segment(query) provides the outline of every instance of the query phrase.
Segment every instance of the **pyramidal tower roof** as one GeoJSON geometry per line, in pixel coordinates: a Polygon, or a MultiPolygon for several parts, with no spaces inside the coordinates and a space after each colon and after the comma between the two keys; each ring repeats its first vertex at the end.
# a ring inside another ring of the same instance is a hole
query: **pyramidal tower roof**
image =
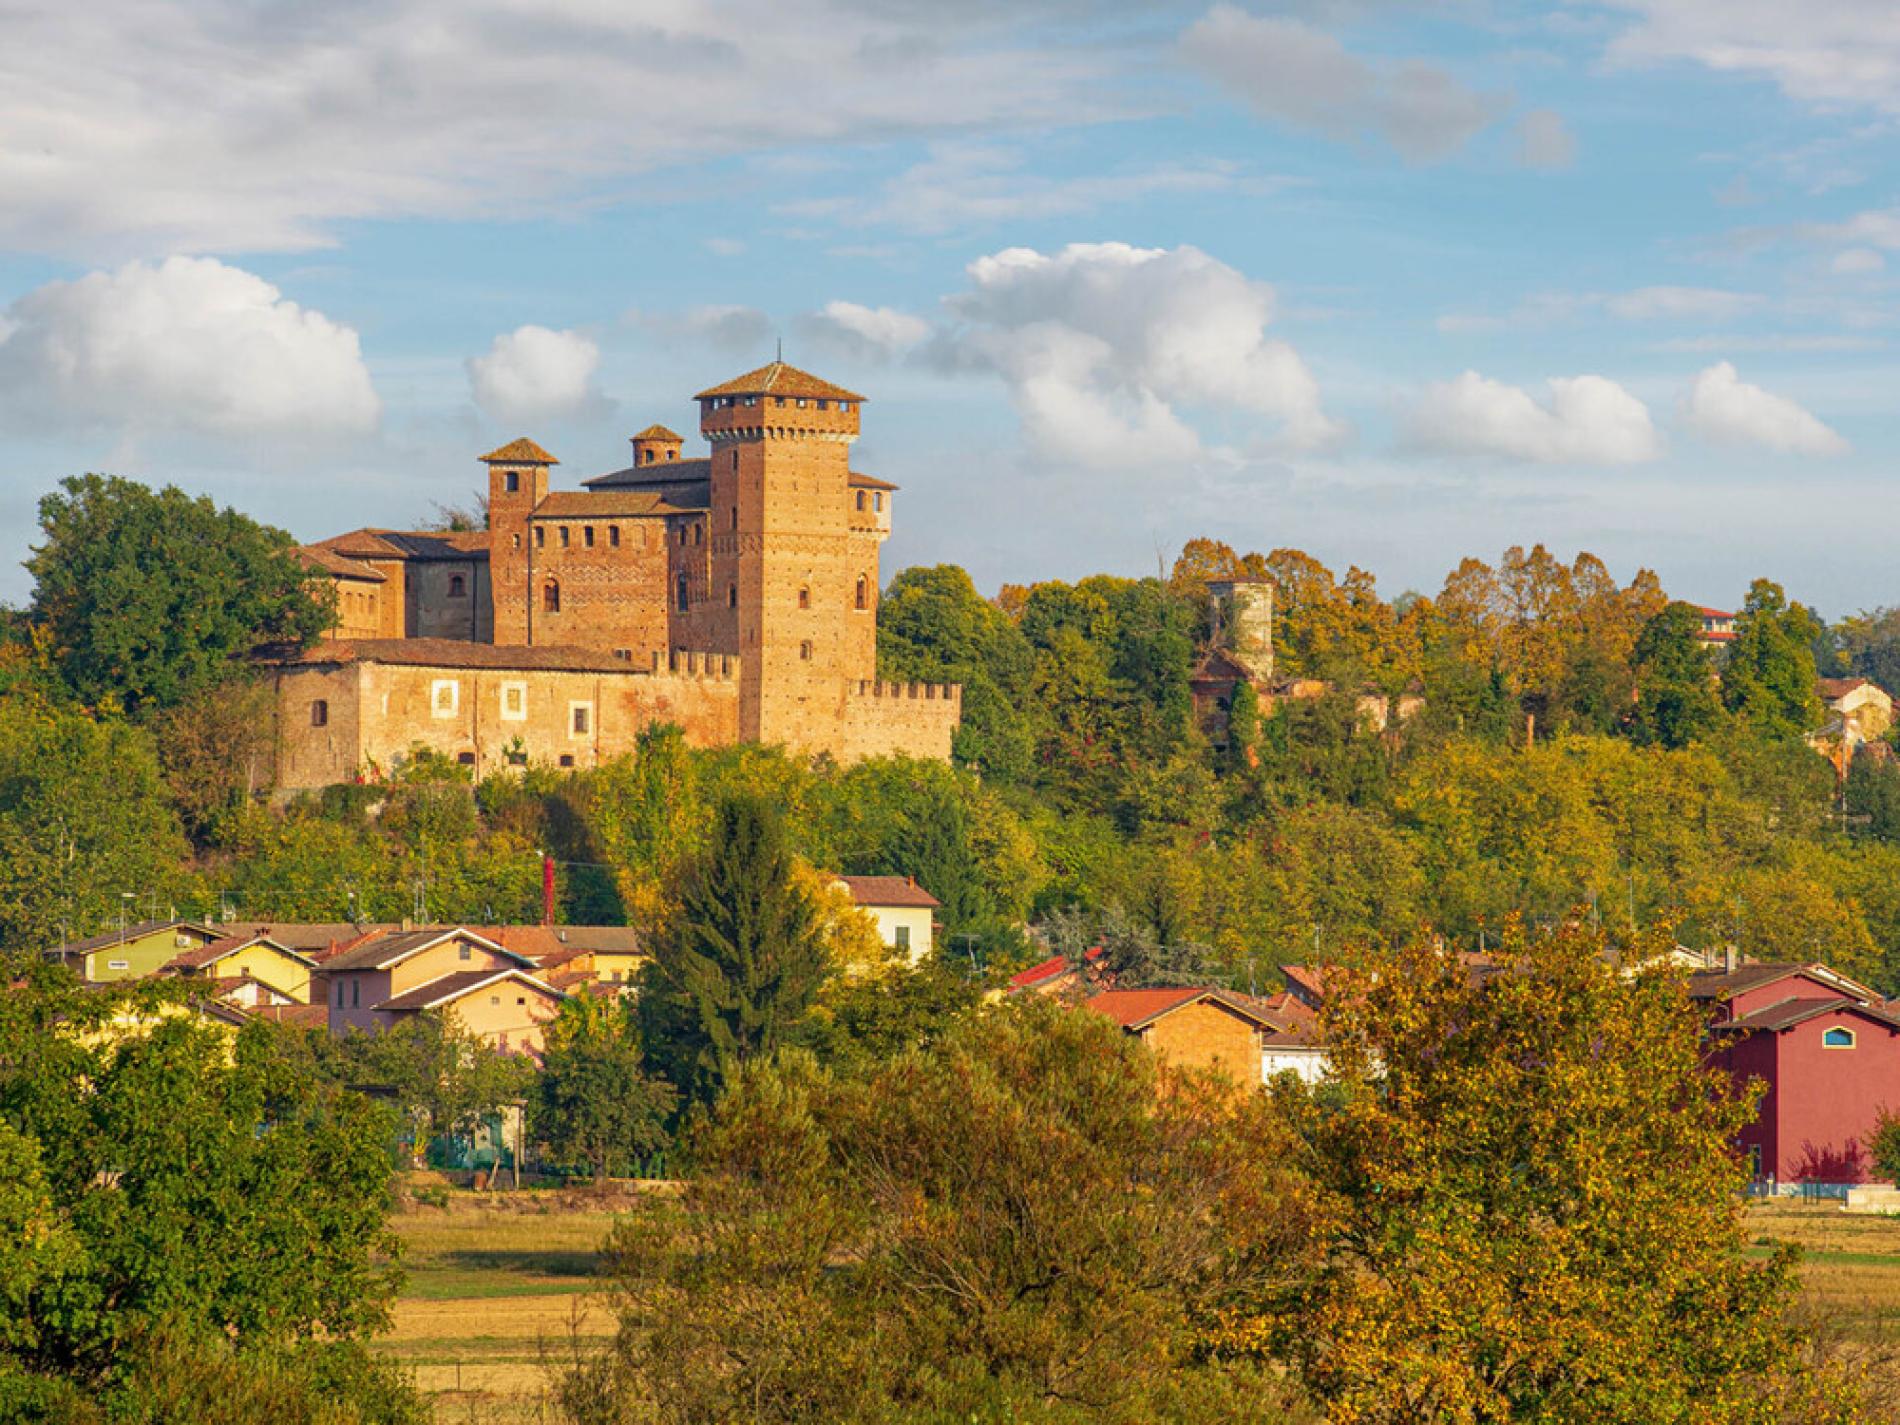
{"type": "Polygon", "coordinates": [[[479,458],[483,463],[525,463],[550,465],[560,463],[557,459],[528,437],[520,437],[479,458]]]}
{"type": "Polygon", "coordinates": [[[664,425],[655,423],[637,432],[631,439],[638,440],[654,440],[680,442],[684,438],[664,425]]]}
{"type": "Polygon", "coordinates": [[[862,396],[779,360],[697,393],[695,400],[738,395],[763,395],[824,398],[862,402],[862,396]]]}

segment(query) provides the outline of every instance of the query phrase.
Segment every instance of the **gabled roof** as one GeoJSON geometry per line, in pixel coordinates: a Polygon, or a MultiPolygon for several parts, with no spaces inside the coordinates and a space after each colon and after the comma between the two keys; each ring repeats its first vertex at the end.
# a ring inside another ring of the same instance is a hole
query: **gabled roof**
{"type": "Polygon", "coordinates": [[[672,486],[708,482],[710,478],[710,457],[693,457],[673,461],[633,466],[581,481],[584,487],[595,490],[657,486],[672,486]]]}
{"type": "Polygon", "coordinates": [[[560,462],[532,440],[526,437],[520,437],[478,458],[485,463],[522,463],[551,465],[560,462]]]}
{"type": "Polygon", "coordinates": [[[1889,696],[1880,686],[1865,678],[1857,677],[1846,678],[1824,678],[1817,680],[1817,690],[1823,699],[1831,702],[1844,698],[1862,688],[1870,688],[1884,696],[1889,696]]]}
{"type": "Polygon", "coordinates": [[[915,883],[914,877],[889,875],[859,876],[839,876],[835,879],[844,884],[857,905],[935,909],[943,903],[915,883]]]}
{"type": "Polygon", "coordinates": [[[663,424],[655,423],[634,434],[631,440],[651,440],[679,442],[684,438],[663,424]]]}
{"type": "Polygon", "coordinates": [[[375,1006],[376,1010],[386,1012],[421,1011],[442,1006],[504,980],[516,981],[555,998],[565,998],[562,992],[520,969],[453,971],[375,1006]]]}
{"type": "Polygon", "coordinates": [[[207,940],[218,939],[217,931],[204,923],[175,919],[140,921],[105,933],[57,947],[52,953],[63,957],[79,955],[110,948],[166,930],[180,930],[203,936],[207,940]]]}
{"type": "Polygon", "coordinates": [[[699,392],[693,399],[700,400],[731,395],[764,395],[827,398],[862,402],[864,397],[781,361],[775,361],[765,366],[699,392]]]}
{"type": "Polygon", "coordinates": [[[228,936],[180,953],[161,967],[167,970],[202,970],[231,955],[260,944],[268,947],[311,968],[316,964],[310,957],[272,939],[268,935],[258,934],[228,936]]]}
{"type": "Polygon", "coordinates": [[[1735,617],[1734,613],[1705,606],[1695,606],[1698,614],[1705,619],[1730,620],[1735,617]]]}
{"type": "Polygon", "coordinates": [[[331,548],[318,545],[299,547],[292,551],[294,557],[308,566],[336,577],[372,582],[385,582],[387,576],[366,563],[345,557],[331,548]]]}
{"type": "MultiPolygon", "coordinates": [[[[532,966],[532,960],[472,931],[459,927],[438,927],[424,930],[374,933],[363,943],[329,958],[321,966],[326,973],[365,970],[381,970],[401,963],[429,949],[452,939],[465,939],[479,947],[504,956],[524,966],[532,966]]],[[[478,973],[494,974],[500,971],[485,970],[478,973]]]]}
{"type": "Polygon", "coordinates": [[[1805,976],[1832,990],[1866,1004],[1879,1004],[1881,998],[1869,988],[1818,963],[1758,962],[1739,966],[1731,970],[1713,970],[1694,972],[1689,976],[1688,993],[1693,1000],[1725,1001],[1737,994],[1798,976],[1805,976]]]}
{"type": "Polygon", "coordinates": [[[1257,1027],[1278,1031],[1280,1027],[1241,997],[1216,988],[1202,987],[1182,987],[1158,989],[1123,989],[1102,991],[1082,1002],[1084,1007],[1107,1015],[1131,1032],[1137,1032],[1169,1014],[1196,1003],[1211,1002],[1251,1022],[1257,1027]]]}
{"type": "Polygon", "coordinates": [[[656,517],[696,512],[670,504],[659,490],[609,487],[551,493],[534,507],[533,518],[556,518],[656,517]]]}
{"type": "Polygon", "coordinates": [[[1717,1032],[1781,1031],[1825,1014],[1837,1012],[1854,1014],[1895,1029],[1900,1029],[1900,1017],[1883,1008],[1879,1008],[1845,997],[1789,997],[1712,1027],[1717,1032]]]}

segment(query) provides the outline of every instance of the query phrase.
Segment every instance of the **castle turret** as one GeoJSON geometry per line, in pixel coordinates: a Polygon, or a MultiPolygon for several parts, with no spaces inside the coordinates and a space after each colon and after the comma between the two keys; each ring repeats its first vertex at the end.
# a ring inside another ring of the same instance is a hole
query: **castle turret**
{"type": "Polygon", "coordinates": [[[480,458],[488,467],[488,509],[491,587],[493,604],[493,642],[504,645],[520,645],[532,642],[532,606],[530,598],[534,553],[529,536],[530,515],[548,494],[549,468],[559,461],[532,440],[522,436],[480,458]]]}
{"type": "Polygon", "coordinates": [[[1270,579],[1231,579],[1211,581],[1207,584],[1215,627],[1217,645],[1222,646],[1257,682],[1264,683],[1272,678],[1274,666],[1273,632],[1272,627],[1274,586],[1270,579]]]}
{"type": "Polygon", "coordinates": [[[653,424],[631,437],[634,468],[676,462],[681,459],[683,437],[663,425],[653,424]]]}

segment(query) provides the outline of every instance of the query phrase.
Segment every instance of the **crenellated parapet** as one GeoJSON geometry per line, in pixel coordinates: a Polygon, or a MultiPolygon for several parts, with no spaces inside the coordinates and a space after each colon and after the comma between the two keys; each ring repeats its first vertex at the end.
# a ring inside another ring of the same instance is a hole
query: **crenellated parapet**
{"type": "Polygon", "coordinates": [[[738,655],[715,652],[676,649],[664,654],[656,651],[652,656],[651,673],[656,676],[673,676],[715,681],[736,681],[741,676],[742,660],[738,655]]]}
{"type": "Polygon", "coordinates": [[[882,700],[938,701],[960,705],[962,689],[959,684],[941,684],[917,681],[858,680],[855,689],[855,697],[882,700]]]}

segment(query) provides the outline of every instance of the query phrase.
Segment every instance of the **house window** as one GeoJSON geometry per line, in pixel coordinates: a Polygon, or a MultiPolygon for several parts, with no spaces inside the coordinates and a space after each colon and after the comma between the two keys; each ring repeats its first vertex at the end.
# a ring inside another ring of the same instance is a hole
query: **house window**
{"type": "Polygon", "coordinates": [[[525,1006],[526,1002],[525,996],[518,996],[516,1002],[520,1006],[525,1006]]]}
{"type": "Polygon", "coordinates": [[[800,645],[800,659],[808,661],[813,657],[813,643],[809,640],[803,640],[800,645]]]}
{"type": "Polygon", "coordinates": [[[571,533],[569,527],[562,525],[559,529],[559,541],[562,548],[569,547],[571,540],[571,533]]]}
{"type": "Polygon", "coordinates": [[[472,959],[472,947],[465,942],[458,943],[458,959],[462,961],[468,961],[472,959]]]}
{"type": "Polygon", "coordinates": [[[575,758],[570,754],[561,754],[558,760],[558,765],[563,768],[573,768],[575,765],[575,758]]]}
{"type": "Polygon", "coordinates": [[[758,397],[749,395],[743,398],[743,404],[747,407],[752,407],[756,406],[758,397]]]}
{"type": "Polygon", "coordinates": [[[808,587],[801,587],[798,592],[798,606],[801,610],[810,608],[810,593],[808,587]]]}
{"type": "Polygon", "coordinates": [[[615,548],[620,547],[621,539],[621,534],[620,529],[617,525],[608,527],[608,542],[610,547],[615,548]]]}
{"type": "Polygon", "coordinates": [[[729,584],[728,589],[728,609],[736,609],[738,606],[738,592],[736,584],[729,584]]]}
{"type": "Polygon", "coordinates": [[[432,682],[431,693],[432,715],[436,717],[453,717],[459,709],[459,681],[452,679],[439,679],[432,682]]]}
{"type": "Polygon", "coordinates": [[[796,398],[796,405],[798,409],[803,409],[807,406],[807,402],[806,398],[796,398]]]}
{"type": "Polygon", "coordinates": [[[497,995],[491,995],[490,1000],[492,1006],[499,1006],[500,1002],[500,997],[497,995]]]}
{"type": "Polygon", "coordinates": [[[774,397],[774,405],[781,408],[785,406],[786,402],[786,398],[782,397],[774,397]]]}
{"type": "Polygon", "coordinates": [[[851,403],[847,401],[840,401],[838,407],[840,413],[849,413],[852,408],[851,403]]]}
{"type": "Polygon", "coordinates": [[[676,584],[676,603],[678,611],[685,612],[689,606],[689,594],[687,577],[683,574],[678,577],[676,584]]]}
{"type": "Polygon", "coordinates": [[[895,949],[907,952],[910,948],[910,926],[900,925],[894,928],[895,949]]]}
{"type": "Polygon", "coordinates": [[[327,700],[316,700],[310,704],[310,722],[312,727],[322,727],[327,726],[328,718],[328,711],[327,700]]]}
{"type": "Polygon", "coordinates": [[[873,497],[874,509],[875,512],[882,512],[884,505],[884,496],[883,492],[876,492],[873,497]]]}
{"type": "Polygon", "coordinates": [[[1855,1031],[1846,1028],[1837,1027],[1824,1030],[1822,1042],[1825,1048],[1854,1048],[1856,1041],[1855,1031]]]}
{"type": "Polygon", "coordinates": [[[540,548],[545,547],[545,528],[537,526],[534,530],[534,541],[535,547],[540,548]]]}
{"type": "Polygon", "coordinates": [[[860,489],[856,494],[855,501],[856,507],[860,512],[866,508],[866,492],[860,489]]]}
{"type": "Polygon", "coordinates": [[[343,983],[339,982],[336,987],[336,992],[335,997],[336,1007],[344,1007],[344,1001],[345,991],[343,983]]]}
{"type": "Polygon", "coordinates": [[[450,577],[448,593],[449,597],[464,597],[466,592],[464,575],[456,574],[450,577]]]}
{"type": "Polygon", "coordinates": [[[504,477],[504,488],[507,493],[517,493],[519,489],[519,474],[515,472],[507,472],[504,477]]]}
{"type": "Polygon", "coordinates": [[[474,766],[476,761],[474,753],[465,751],[459,754],[457,760],[459,765],[468,766],[474,766]]]}
{"type": "Polygon", "coordinates": [[[526,682],[509,682],[501,684],[500,695],[500,712],[503,719],[513,721],[521,721],[526,719],[526,682]]]}
{"type": "Polygon", "coordinates": [[[591,724],[591,705],[586,703],[575,703],[570,705],[570,723],[572,735],[583,736],[590,732],[591,724]]]}
{"type": "Polygon", "coordinates": [[[817,400],[816,405],[817,409],[822,410],[829,410],[829,405],[828,400],[822,398],[817,400]]]}
{"type": "Polygon", "coordinates": [[[855,606],[859,611],[869,608],[868,577],[862,574],[857,578],[855,593],[855,606]]]}
{"type": "Polygon", "coordinates": [[[351,982],[351,1008],[360,1007],[360,991],[361,983],[360,979],[353,978],[351,982]]]}
{"type": "Polygon", "coordinates": [[[595,528],[590,525],[583,527],[583,543],[585,547],[592,548],[595,543],[595,528]]]}
{"type": "Polygon", "coordinates": [[[559,613],[561,608],[560,590],[558,582],[551,581],[544,586],[544,596],[543,601],[544,611],[548,613],[559,613]]]}

